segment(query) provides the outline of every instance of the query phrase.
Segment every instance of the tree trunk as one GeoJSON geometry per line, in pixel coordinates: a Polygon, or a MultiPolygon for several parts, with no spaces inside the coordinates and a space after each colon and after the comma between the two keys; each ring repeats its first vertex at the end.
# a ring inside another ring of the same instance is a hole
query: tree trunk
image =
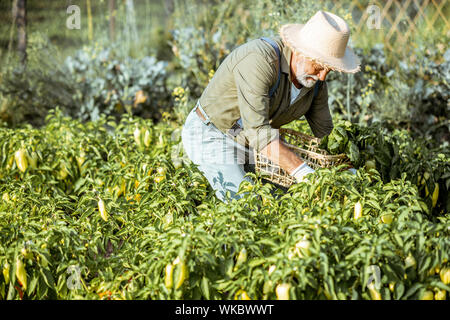
{"type": "Polygon", "coordinates": [[[92,13],[91,2],[90,0],[86,0],[87,11],[88,17],[88,38],[92,43],[93,37],[93,28],[92,13]]]}
{"type": "Polygon", "coordinates": [[[164,0],[165,9],[166,11],[166,15],[169,16],[173,13],[174,9],[174,0],[164,0]]]}
{"type": "Polygon", "coordinates": [[[17,6],[16,4],[17,0],[13,0],[11,10],[12,20],[10,32],[10,36],[8,46],[8,56],[10,56],[12,52],[13,49],[14,37],[16,26],[16,21],[17,13],[16,15],[17,10],[17,6]]]}
{"type": "Polygon", "coordinates": [[[16,14],[15,19],[17,27],[18,35],[18,51],[22,65],[26,63],[27,55],[26,48],[27,50],[27,37],[26,28],[27,24],[26,9],[26,0],[15,0],[13,8],[13,14],[16,14]]]}
{"type": "Polygon", "coordinates": [[[109,36],[111,41],[115,41],[115,19],[116,11],[115,4],[115,0],[109,0],[109,36]]]}

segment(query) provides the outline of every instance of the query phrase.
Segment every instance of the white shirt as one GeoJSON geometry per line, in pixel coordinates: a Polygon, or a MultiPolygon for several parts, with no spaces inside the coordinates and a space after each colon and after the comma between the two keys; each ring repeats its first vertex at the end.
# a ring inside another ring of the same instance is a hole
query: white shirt
{"type": "Polygon", "coordinates": [[[290,102],[291,106],[292,104],[297,97],[300,93],[303,88],[303,85],[301,89],[297,89],[293,82],[291,82],[291,98],[290,102]]]}

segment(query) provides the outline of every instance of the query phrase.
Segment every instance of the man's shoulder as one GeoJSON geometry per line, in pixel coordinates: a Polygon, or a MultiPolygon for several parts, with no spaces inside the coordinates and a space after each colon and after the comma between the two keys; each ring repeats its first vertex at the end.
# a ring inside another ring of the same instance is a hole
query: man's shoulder
{"type": "MultiPolygon", "coordinates": [[[[263,37],[259,37],[248,41],[234,50],[236,55],[242,57],[242,58],[251,54],[258,54],[265,58],[271,62],[278,59],[277,53],[276,53],[271,44],[261,39],[263,37]]],[[[274,37],[268,37],[276,42],[282,52],[283,46],[282,42],[281,37],[276,36],[274,37]]]]}

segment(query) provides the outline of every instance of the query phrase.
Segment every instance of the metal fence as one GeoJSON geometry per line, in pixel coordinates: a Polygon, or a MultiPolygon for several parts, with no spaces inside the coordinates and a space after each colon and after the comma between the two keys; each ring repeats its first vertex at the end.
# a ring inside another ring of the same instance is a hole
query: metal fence
{"type": "Polygon", "coordinates": [[[369,37],[376,38],[384,42],[386,48],[397,52],[401,52],[413,45],[416,36],[427,37],[430,33],[443,36],[443,42],[447,45],[445,41],[450,37],[450,1],[446,0],[387,0],[383,1],[375,0],[348,0],[346,1],[323,1],[325,7],[334,12],[338,12],[351,14],[352,22],[354,26],[354,31],[351,37],[357,41],[364,41],[364,37],[369,37]]]}

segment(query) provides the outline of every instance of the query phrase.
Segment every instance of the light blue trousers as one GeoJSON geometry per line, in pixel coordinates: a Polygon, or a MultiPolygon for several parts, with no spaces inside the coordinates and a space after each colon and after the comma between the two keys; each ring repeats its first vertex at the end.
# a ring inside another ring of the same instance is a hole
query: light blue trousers
{"type": "Polygon", "coordinates": [[[246,180],[253,183],[249,177],[245,177],[244,165],[246,157],[252,162],[253,160],[253,153],[251,149],[246,148],[238,143],[232,138],[222,133],[209,119],[201,107],[198,103],[189,114],[182,129],[182,141],[185,152],[192,162],[197,165],[199,169],[207,179],[211,186],[215,191],[217,198],[224,202],[232,199],[240,199],[243,195],[236,194],[242,181],[246,180]],[[196,108],[199,108],[206,120],[204,121],[196,114],[196,108]],[[228,190],[230,194],[230,199],[225,196],[228,190]]]}

